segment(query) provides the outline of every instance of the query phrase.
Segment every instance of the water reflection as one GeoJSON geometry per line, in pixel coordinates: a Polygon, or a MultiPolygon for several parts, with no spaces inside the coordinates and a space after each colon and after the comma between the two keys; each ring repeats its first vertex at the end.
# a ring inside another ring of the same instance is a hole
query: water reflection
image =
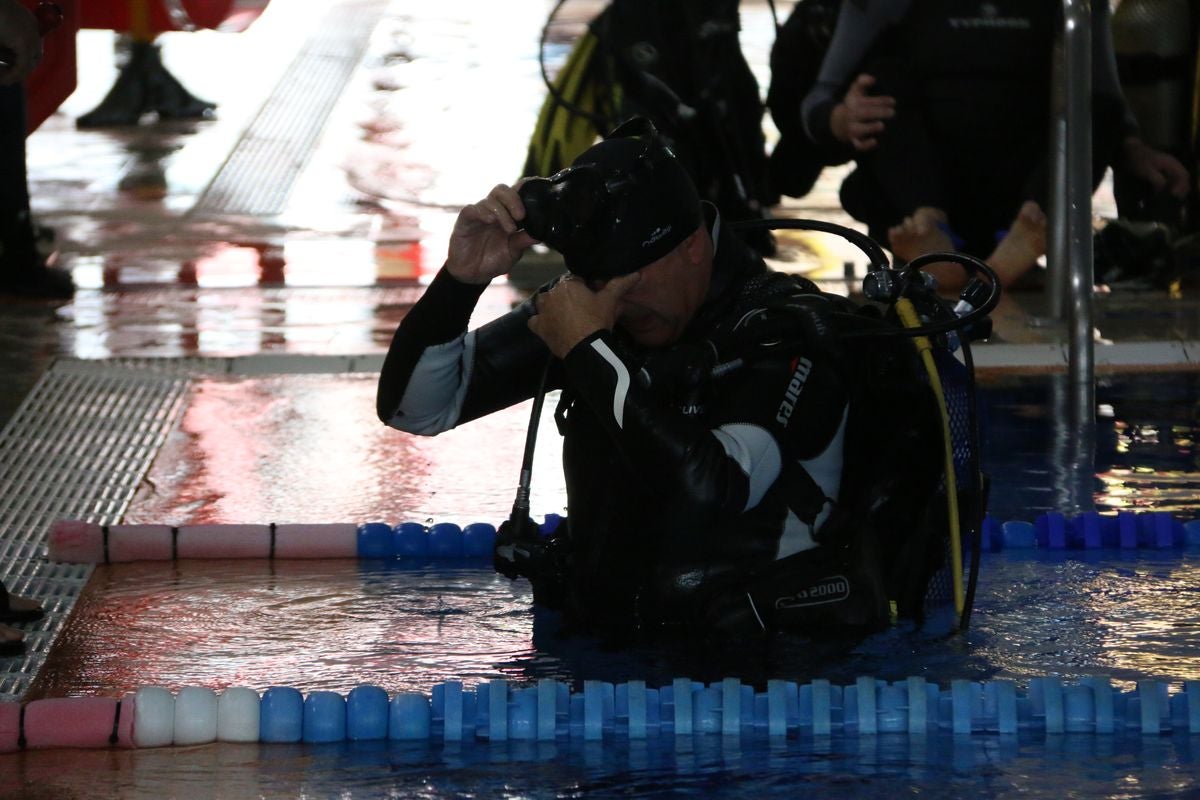
{"type": "Polygon", "coordinates": [[[149,562],[98,567],[41,674],[31,695],[118,694],[144,685],[266,688],[274,684],[345,693],[364,682],[389,690],[429,692],[434,684],[454,678],[470,686],[499,677],[524,685],[548,677],[580,686],[585,679],[618,682],[638,679],[662,686],[681,675],[709,683],[733,676],[761,687],[772,677],[804,682],[820,676],[847,685],[863,674],[894,682],[915,674],[944,685],[955,679],[983,680],[1057,675],[1068,681],[1099,674],[1126,691],[1139,679],[1200,681],[1200,567],[1195,558],[1130,559],[1093,553],[1084,558],[989,555],[984,560],[972,629],[965,636],[935,637],[900,628],[862,640],[812,642],[795,637],[725,648],[702,642],[613,646],[563,630],[556,615],[533,611],[528,584],[495,575],[487,561],[464,565],[389,562],[225,561],[149,562]]]}
{"type": "Polygon", "coordinates": [[[1200,455],[1196,448],[1200,378],[1194,373],[1103,378],[1098,385],[1094,456],[1082,451],[1061,377],[1000,378],[990,381],[980,396],[984,467],[993,480],[988,509],[994,518],[1032,520],[1045,510],[1072,513],[1092,502],[1101,513],[1127,509],[1150,509],[1174,512],[1185,520],[1195,516],[1195,497],[1200,488],[1200,455]]]}
{"type": "Polygon", "coordinates": [[[3,757],[17,795],[0,790],[0,796],[30,800],[114,796],[144,798],[337,797],[341,798],[584,797],[656,797],[793,798],[797,796],[887,798],[909,795],[933,798],[989,797],[1062,798],[1065,786],[1069,796],[1187,798],[1196,792],[1194,737],[1089,736],[1021,737],[932,735],[928,737],[883,735],[852,738],[806,737],[772,741],[714,737],[637,740],[473,743],[356,742],[327,745],[229,744],[127,751],[34,751],[3,757]]]}
{"type": "MultiPolygon", "coordinates": [[[[527,412],[522,406],[432,439],[406,436],[385,429],[374,417],[375,375],[327,376],[312,375],[273,379],[200,381],[190,401],[183,428],[157,465],[186,472],[172,479],[155,475],[130,513],[149,522],[164,522],[197,512],[207,521],[242,521],[269,516],[279,508],[315,521],[404,521],[403,517],[473,521],[503,519],[510,507],[527,412]],[[260,483],[258,491],[238,489],[260,483]]],[[[1196,390],[1197,377],[1186,375],[1107,384],[1099,387],[1114,416],[1098,418],[1094,474],[1087,480],[1098,511],[1140,508],[1175,512],[1185,519],[1194,516],[1200,473],[1197,467],[1195,408],[1178,398],[1196,390]]],[[[1072,479],[1078,465],[1066,457],[1068,432],[1055,424],[1042,378],[986,387],[981,396],[985,468],[993,480],[988,509],[994,518],[1032,520],[1043,511],[1062,510],[1063,484],[1072,479]]],[[[371,313],[359,303],[296,293],[274,300],[257,295],[200,296],[194,304],[195,335],[207,350],[237,354],[280,336],[275,348],[302,350],[318,341],[331,350],[354,353],[367,343],[343,333],[346,326],[361,334],[361,326],[343,324],[367,312],[380,316],[371,345],[385,344],[405,306],[384,306],[371,313]],[[264,319],[265,327],[244,326],[242,319],[264,319]],[[290,323],[296,319],[311,320],[306,327],[290,323]]],[[[535,462],[535,514],[560,513],[565,502],[554,425],[545,424],[539,442],[546,450],[535,462]]],[[[476,316],[489,319],[517,298],[515,292],[488,293],[476,316]]]]}
{"type": "MultiPolygon", "coordinates": [[[[463,524],[480,521],[498,523],[509,515],[516,487],[529,408],[528,402],[434,438],[409,436],[384,427],[376,417],[374,403],[377,378],[373,373],[350,376],[314,375],[249,379],[213,379],[200,382],[193,391],[179,430],[171,436],[126,516],[127,521],[178,523],[267,521],[284,522],[451,521],[463,524]]],[[[531,502],[535,516],[564,512],[565,490],[561,474],[561,445],[552,420],[557,395],[552,395],[544,407],[543,430],[536,455],[531,502]]]]}

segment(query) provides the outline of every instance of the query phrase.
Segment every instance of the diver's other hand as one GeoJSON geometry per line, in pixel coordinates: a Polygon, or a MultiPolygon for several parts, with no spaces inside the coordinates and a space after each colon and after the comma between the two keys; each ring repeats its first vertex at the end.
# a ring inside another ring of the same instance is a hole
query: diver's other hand
{"type": "Polygon", "coordinates": [[[7,66],[0,66],[0,85],[12,84],[24,80],[42,58],[42,43],[36,19],[32,13],[15,0],[0,0],[0,48],[8,50],[7,57],[14,61],[7,66]]]}
{"type": "Polygon", "coordinates": [[[885,121],[895,116],[895,101],[894,97],[868,94],[876,79],[868,74],[860,74],[853,82],[847,91],[843,101],[833,108],[830,121],[832,134],[841,141],[851,144],[855,150],[862,152],[874,149],[878,143],[878,138],[885,130],[885,121]]]}
{"type": "Polygon", "coordinates": [[[525,217],[525,208],[515,189],[500,183],[484,199],[463,208],[458,215],[450,238],[446,268],[454,278],[463,283],[486,284],[499,275],[507,273],[521,256],[536,240],[524,231],[518,229],[517,222],[525,217]]]}
{"type": "Polygon", "coordinates": [[[612,330],[617,318],[621,298],[641,280],[640,273],[635,272],[608,280],[600,289],[593,291],[578,277],[568,275],[556,283],[551,289],[536,296],[535,300],[537,313],[527,321],[529,328],[544,341],[554,356],[561,360],[580,342],[600,330],[612,330]]]}

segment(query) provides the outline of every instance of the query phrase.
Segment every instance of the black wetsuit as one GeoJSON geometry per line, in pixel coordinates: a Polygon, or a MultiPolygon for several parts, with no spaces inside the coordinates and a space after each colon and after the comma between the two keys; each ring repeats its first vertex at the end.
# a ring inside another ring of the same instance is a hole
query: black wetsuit
{"type": "MultiPolygon", "coordinates": [[[[803,102],[802,119],[813,141],[832,149],[848,147],[835,140],[829,127],[831,112],[857,74],[868,73],[877,79],[870,93],[896,97],[896,117],[886,121],[875,150],[854,154],[858,168],[843,182],[841,203],[852,216],[866,223],[873,238],[887,242],[887,230],[922,205],[946,210],[962,251],[986,258],[1025,200],[1035,200],[1047,211],[1052,45],[1061,24],[1061,4],[1039,0],[993,0],[987,3],[956,0],[866,0],[844,3],[817,84],[803,102]]],[[[1093,184],[1098,185],[1122,137],[1137,129],[1120,93],[1111,44],[1107,3],[1098,3],[1092,12],[1093,184]]]]}
{"type": "MultiPolygon", "coordinates": [[[[819,295],[811,282],[767,270],[761,259],[721,225],[712,208],[708,211],[717,247],[710,293],[680,342],[666,350],[644,351],[618,332],[602,331],[579,344],[549,372],[549,389],[562,388],[560,411],[569,517],[565,604],[573,619],[609,632],[660,625],[702,626],[715,587],[735,585],[742,572],[803,551],[822,552],[815,541],[839,494],[848,397],[838,361],[825,347],[794,349],[758,359],[720,379],[705,380],[712,363],[733,356],[739,336],[752,338],[761,316],[750,312],[781,299],[802,297],[819,304],[838,300],[819,295]],[[813,482],[796,490],[798,464],[813,482]]],[[[465,326],[483,287],[459,284],[444,269],[399,326],[382,370],[377,410],[382,421],[404,431],[433,435],[533,396],[549,355],[545,345],[527,328],[532,302],[468,333],[465,326]]]]}

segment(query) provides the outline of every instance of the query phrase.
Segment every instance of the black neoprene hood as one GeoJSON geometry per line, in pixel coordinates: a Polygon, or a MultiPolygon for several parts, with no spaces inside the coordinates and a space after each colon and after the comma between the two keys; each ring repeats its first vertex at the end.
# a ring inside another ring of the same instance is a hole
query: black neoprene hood
{"type": "Polygon", "coordinates": [[[585,151],[572,163],[575,168],[593,168],[599,172],[605,187],[605,209],[588,232],[587,243],[574,243],[562,251],[567,269],[586,279],[605,279],[637,271],[668,254],[697,229],[703,219],[698,193],[686,169],[661,137],[649,134],[606,139],[585,151]]]}

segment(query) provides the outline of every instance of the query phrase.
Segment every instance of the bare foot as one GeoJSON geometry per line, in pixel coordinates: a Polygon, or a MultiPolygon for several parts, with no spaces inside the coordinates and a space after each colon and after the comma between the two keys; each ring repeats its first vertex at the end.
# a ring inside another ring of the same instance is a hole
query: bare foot
{"type": "MultiPolygon", "coordinates": [[[[898,225],[888,230],[889,246],[898,261],[908,262],[920,256],[933,252],[955,252],[957,248],[946,229],[947,218],[945,212],[933,207],[920,207],[898,225]]],[[[956,290],[964,284],[964,276],[961,268],[953,262],[936,262],[924,266],[922,271],[935,278],[939,290],[956,290]]]]}
{"type": "Polygon", "coordinates": [[[947,221],[946,213],[934,207],[920,207],[898,225],[889,229],[888,234],[889,244],[895,257],[906,262],[930,252],[948,251],[952,252],[956,249],[951,238],[940,225],[944,225],[947,221]]]}
{"type": "Polygon", "coordinates": [[[1023,204],[1007,233],[986,261],[998,275],[1002,286],[1006,288],[1031,269],[1040,257],[1046,253],[1047,244],[1046,217],[1036,202],[1028,201],[1023,204]]]}

